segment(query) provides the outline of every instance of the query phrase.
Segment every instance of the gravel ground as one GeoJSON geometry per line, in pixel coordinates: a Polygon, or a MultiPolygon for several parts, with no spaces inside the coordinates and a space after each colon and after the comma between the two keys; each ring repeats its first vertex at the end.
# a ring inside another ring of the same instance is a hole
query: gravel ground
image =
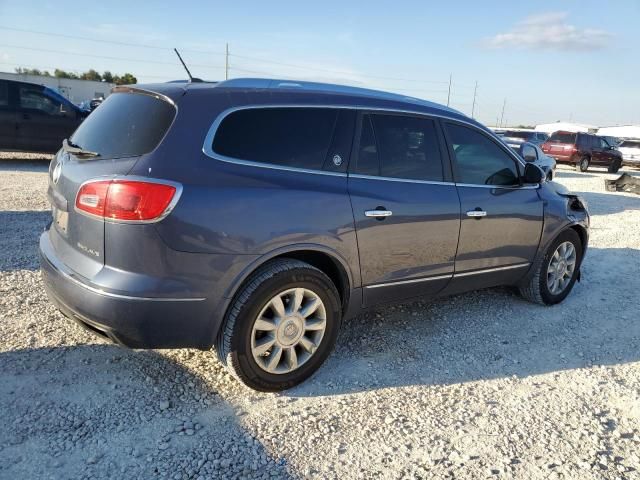
{"type": "Polygon", "coordinates": [[[561,166],[557,180],[587,197],[592,214],[591,247],[583,268],[583,280],[564,303],[548,309],[527,303],[508,289],[491,289],[439,300],[382,308],[345,323],[335,353],[309,382],[282,394],[258,394],[241,386],[220,366],[213,353],[189,350],[135,352],[107,344],[68,321],[50,305],[42,289],[36,252],[37,238],[50,217],[45,196],[47,163],[5,154],[0,163],[0,339],[0,478],[30,478],[424,478],[625,479],[640,478],[640,325],[638,312],[640,283],[640,195],[604,192],[603,178],[615,177],[599,171],[580,174],[561,166]]]}

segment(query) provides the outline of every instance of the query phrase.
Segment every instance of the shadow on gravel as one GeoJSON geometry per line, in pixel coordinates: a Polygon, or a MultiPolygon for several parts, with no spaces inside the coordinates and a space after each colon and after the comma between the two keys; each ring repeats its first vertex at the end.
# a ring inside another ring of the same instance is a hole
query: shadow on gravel
{"type": "Polygon", "coordinates": [[[204,380],[173,360],[153,351],[132,351],[115,346],[98,344],[81,346],[29,349],[0,353],[0,417],[4,426],[0,431],[0,478],[173,478],[180,473],[180,478],[227,478],[288,477],[284,459],[274,460],[259,442],[243,430],[234,411],[204,380]]]}
{"type": "Polygon", "coordinates": [[[5,171],[14,171],[37,172],[45,172],[48,170],[50,161],[53,155],[45,156],[43,154],[42,158],[32,159],[34,158],[14,158],[8,159],[4,158],[0,158],[0,172],[5,171]]]}
{"type": "Polygon", "coordinates": [[[23,270],[37,270],[39,267],[37,250],[40,235],[51,219],[51,211],[0,211],[0,272],[23,270]]]}
{"type": "Polygon", "coordinates": [[[348,321],[343,325],[336,350],[327,363],[311,380],[285,393],[291,396],[324,396],[415,385],[451,384],[512,377],[526,377],[571,369],[622,364],[640,361],[640,324],[638,320],[637,273],[640,269],[640,250],[627,248],[609,249],[591,248],[587,256],[582,280],[563,303],[552,307],[545,307],[525,302],[512,289],[498,288],[424,302],[381,308],[348,321]]]}
{"type": "Polygon", "coordinates": [[[627,193],[623,194],[612,192],[603,193],[587,192],[575,192],[587,199],[589,212],[592,216],[613,214],[620,213],[627,210],[640,210],[640,195],[635,195],[627,193]]]}

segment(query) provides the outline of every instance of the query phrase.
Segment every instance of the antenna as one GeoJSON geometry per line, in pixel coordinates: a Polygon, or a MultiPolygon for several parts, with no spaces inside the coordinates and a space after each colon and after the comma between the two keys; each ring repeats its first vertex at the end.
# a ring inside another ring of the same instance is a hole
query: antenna
{"type": "Polygon", "coordinates": [[[192,76],[188,68],[182,58],[180,54],[176,48],[174,48],[174,50],[180,61],[187,73],[189,78],[190,83],[202,82],[202,80],[201,79],[192,77],[192,76]]]}

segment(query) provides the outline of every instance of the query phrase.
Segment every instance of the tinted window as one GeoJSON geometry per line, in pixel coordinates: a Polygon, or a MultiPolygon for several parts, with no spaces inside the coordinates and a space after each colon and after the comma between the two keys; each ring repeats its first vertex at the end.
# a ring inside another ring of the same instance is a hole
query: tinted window
{"type": "Polygon", "coordinates": [[[167,131],[172,122],[175,115],[175,108],[168,102],[149,95],[133,93],[113,93],[92,113],[86,118],[73,135],[71,140],[82,148],[100,153],[101,157],[96,158],[112,158],[141,155],[154,150],[167,131]]]}
{"type": "Polygon", "coordinates": [[[447,124],[446,129],[454,152],[457,176],[457,182],[462,183],[480,185],[515,185],[519,183],[515,161],[496,144],[487,137],[479,132],[470,128],[453,124],[447,124]]]}
{"type": "Polygon", "coordinates": [[[60,115],[63,113],[62,102],[45,95],[42,89],[37,87],[23,86],[19,86],[19,106],[23,109],[37,110],[48,115],[60,115]]]}
{"type": "Polygon", "coordinates": [[[378,175],[386,177],[406,179],[434,181],[443,181],[443,174],[441,156],[434,121],[427,119],[407,116],[374,114],[376,115],[365,115],[363,119],[357,164],[355,169],[356,173],[368,175],[378,175]]]}
{"type": "Polygon", "coordinates": [[[378,158],[378,152],[370,116],[367,115],[362,118],[362,126],[356,167],[354,168],[355,173],[366,175],[374,175],[376,176],[380,174],[378,158]]]}
{"type": "Polygon", "coordinates": [[[640,142],[630,141],[624,141],[618,146],[622,147],[629,148],[640,148],[640,142]]]}
{"type": "Polygon", "coordinates": [[[525,139],[529,139],[532,135],[532,132],[520,131],[508,131],[504,133],[505,138],[506,137],[525,139]]]}
{"type": "Polygon", "coordinates": [[[549,141],[555,143],[574,144],[576,141],[576,133],[560,132],[555,132],[550,136],[549,141]]]}
{"type": "Polygon", "coordinates": [[[236,111],[228,115],[219,126],[212,144],[213,151],[221,155],[237,159],[308,169],[321,169],[330,144],[338,113],[336,109],[314,108],[257,108],[236,111]]]}
{"type": "Polygon", "coordinates": [[[0,81],[0,106],[8,106],[8,82],[4,81],[0,81]]]}
{"type": "Polygon", "coordinates": [[[525,160],[530,161],[535,161],[538,157],[536,149],[532,145],[528,144],[524,144],[522,147],[522,156],[525,160]]]}

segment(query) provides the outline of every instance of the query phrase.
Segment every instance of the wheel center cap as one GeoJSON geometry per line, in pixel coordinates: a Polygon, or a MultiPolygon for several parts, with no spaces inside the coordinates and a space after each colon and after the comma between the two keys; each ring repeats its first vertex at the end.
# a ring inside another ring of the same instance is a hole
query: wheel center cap
{"type": "Polygon", "coordinates": [[[284,319],[284,320],[279,326],[277,330],[277,338],[279,343],[283,346],[290,346],[296,344],[303,333],[302,320],[296,316],[292,316],[284,319]]]}

